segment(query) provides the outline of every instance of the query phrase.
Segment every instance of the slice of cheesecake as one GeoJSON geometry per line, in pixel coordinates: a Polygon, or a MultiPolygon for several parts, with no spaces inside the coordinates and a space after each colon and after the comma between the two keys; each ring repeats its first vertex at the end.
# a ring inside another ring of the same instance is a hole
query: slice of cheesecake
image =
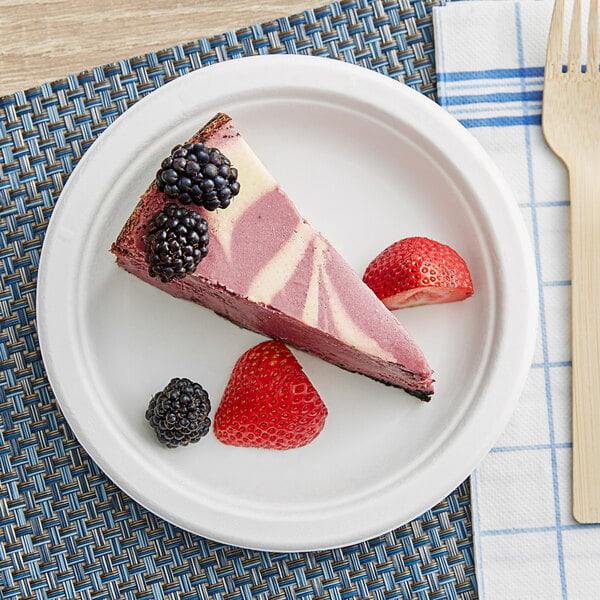
{"type": "Polygon", "coordinates": [[[195,208],[208,222],[210,238],[208,254],[193,272],[182,278],[164,282],[150,275],[145,259],[145,238],[153,215],[171,201],[153,182],[129,218],[111,249],[120,267],[172,295],[201,304],[239,325],[292,345],[346,369],[403,389],[422,400],[428,400],[433,392],[432,372],[420,349],[397,319],[362,281],[335,249],[302,218],[293,204],[235,128],[229,116],[219,113],[190,140],[220,150],[237,169],[240,191],[227,208],[213,211],[195,208]]]}

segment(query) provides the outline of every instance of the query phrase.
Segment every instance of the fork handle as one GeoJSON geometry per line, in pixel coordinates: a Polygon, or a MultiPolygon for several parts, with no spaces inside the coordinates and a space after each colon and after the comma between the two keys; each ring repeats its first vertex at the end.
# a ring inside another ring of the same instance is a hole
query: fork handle
{"type": "Polygon", "coordinates": [[[600,198],[596,167],[597,161],[585,161],[582,156],[577,168],[570,169],[571,227],[572,337],[572,423],[573,445],[573,516],[579,523],[600,523],[600,198]]]}

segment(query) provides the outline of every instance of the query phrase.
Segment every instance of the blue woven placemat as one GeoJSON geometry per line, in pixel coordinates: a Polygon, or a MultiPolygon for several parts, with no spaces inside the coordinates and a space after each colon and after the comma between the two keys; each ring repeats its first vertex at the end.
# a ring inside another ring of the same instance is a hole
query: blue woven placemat
{"type": "Polygon", "coordinates": [[[105,66],[0,99],[0,365],[0,599],[5,600],[48,599],[212,599],[227,600],[304,598],[309,599],[475,599],[477,594],[472,555],[470,499],[466,482],[423,516],[387,534],[352,546],[319,552],[283,554],[252,551],[219,544],[184,531],[150,513],[128,497],[103,474],[78,443],[57,406],[47,380],[38,347],[35,316],[35,288],[40,252],[48,220],[65,182],[83,153],[113,120],[137,100],[173,78],[215,62],[260,53],[301,53],[337,58],[382,72],[435,99],[431,8],[442,0],[412,0],[388,1],[348,0],[290,17],[185,44],[105,66]]]}

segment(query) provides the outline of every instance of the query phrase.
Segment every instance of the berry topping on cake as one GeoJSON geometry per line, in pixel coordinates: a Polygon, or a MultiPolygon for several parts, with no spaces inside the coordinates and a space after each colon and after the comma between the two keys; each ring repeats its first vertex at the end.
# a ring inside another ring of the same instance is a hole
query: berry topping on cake
{"type": "Polygon", "coordinates": [[[218,439],[223,443],[236,446],[256,447],[283,450],[301,447],[313,441],[323,429],[327,415],[327,409],[293,354],[282,342],[268,341],[255,346],[242,355],[236,363],[215,416],[214,431],[218,439]]]}
{"type": "Polygon", "coordinates": [[[201,385],[186,378],[173,378],[165,388],[153,396],[146,411],[145,416],[156,433],[158,440],[162,443],[171,448],[197,442],[209,432],[211,422],[208,416],[211,407],[208,395],[201,385]]]}
{"type": "Polygon", "coordinates": [[[149,225],[149,229],[145,239],[145,257],[150,276],[158,278],[163,282],[167,282],[185,277],[187,273],[193,273],[200,262],[207,255],[208,249],[209,234],[207,221],[196,212],[170,203],[162,210],[155,213],[149,225]]]}
{"type": "Polygon", "coordinates": [[[459,301],[473,295],[473,286],[470,274],[465,262],[455,250],[445,244],[423,237],[409,237],[401,240],[391,245],[380,253],[367,267],[363,280],[390,310],[412,306],[459,301]]]}
{"type": "Polygon", "coordinates": [[[220,208],[226,208],[232,200],[240,191],[240,185],[237,180],[238,172],[236,168],[231,166],[229,159],[216,148],[209,148],[200,142],[174,146],[169,157],[163,160],[161,167],[156,175],[156,185],[167,197],[178,200],[181,204],[188,205],[192,203],[211,211],[220,208]]]}
{"type": "MultiPolygon", "coordinates": [[[[176,297],[202,305],[236,324],[305,351],[344,368],[403,389],[420,399],[428,400],[433,393],[433,373],[418,345],[395,316],[385,307],[332,245],[310,225],[245,140],[228,115],[219,112],[185,143],[164,166],[165,172],[175,166],[174,161],[187,156],[200,140],[206,148],[217,148],[238,168],[242,189],[234,199],[235,209],[207,211],[172,200],[152,180],[111,247],[119,266],[147,283],[176,297]],[[210,231],[210,251],[193,272],[176,280],[172,264],[149,272],[148,258],[157,265],[163,261],[159,254],[151,252],[146,256],[145,241],[157,211],[162,211],[169,202],[199,211],[206,220],[210,231]]],[[[207,158],[198,151],[198,164],[207,158]]],[[[235,193],[238,186],[229,185],[235,193]]],[[[299,171],[301,178],[307,169],[299,171]]]]}

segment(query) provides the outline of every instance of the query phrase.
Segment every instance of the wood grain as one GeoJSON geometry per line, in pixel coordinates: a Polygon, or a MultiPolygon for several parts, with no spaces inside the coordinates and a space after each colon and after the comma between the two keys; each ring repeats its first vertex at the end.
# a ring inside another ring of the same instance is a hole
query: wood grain
{"type": "Polygon", "coordinates": [[[550,30],[544,81],[542,128],[548,144],[568,167],[570,186],[571,252],[571,272],[572,400],[572,432],[573,436],[572,461],[572,510],[575,520],[581,523],[600,523],[600,197],[597,172],[600,161],[600,113],[597,108],[600,95],[600,72],[598,68],[598,0],[591,0],[590,23],[587,43],[589,60],[585,74],[581,70],[581,1],[575,0],[569,41],[567,73],[562,70],[565,14],[564,0],[556,0],[550,30]]]}
{"type": "Polygon", "coordinates": [[[0,0],[0,96],[24,89],[99,65],[171,46],[180,43],[293,14],[325,4],[325,0],[262,0],[258,3],[247,0],[162,0],[0,0]]]}

